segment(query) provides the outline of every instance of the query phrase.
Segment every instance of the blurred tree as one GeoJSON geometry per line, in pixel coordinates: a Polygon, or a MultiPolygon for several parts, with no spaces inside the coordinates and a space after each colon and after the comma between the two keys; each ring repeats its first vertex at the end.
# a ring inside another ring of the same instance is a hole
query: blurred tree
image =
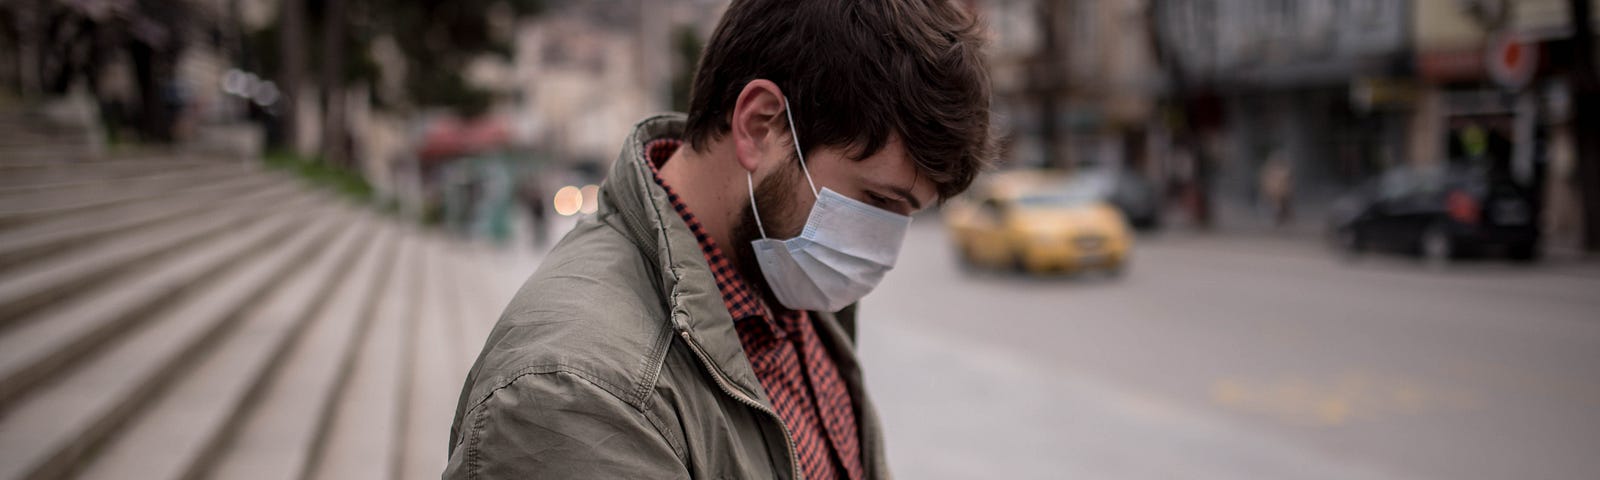
{"type": "Polygon", "coordinates": [[[94,71],[98,52],[96,40],[102,30],[97,23],[77,9],[61,5],[50,5],[44,12],[44,53],[40,59],[39,66],[44,92],[53,95],[65,95],[74,82],[80,80],[85,73],[94,71]]]}
{"type": "Polygon", "coordinates": [[[697,31],[691,26],[685,25],[677,28],[674,37],[673,44],[676,57],[676,63],[671,86],[671,100],[672,110],[680,112],[688,112],[691,90],[694,76],[697,69],[700,54],[703,49],[703,41],[697,31]]]}
{"type": "MultiPolygon", "coordinates": [[[[404,59],[404,103],[379,105],[388,110],[406,111],[429,108],[445,108],[467,118],[486,113],[493,99],[490,93],[470,84],[463,75],[470,63],[486,54],[509,59],[513,52],[509,31],[493,28],[494,22],[534,15],[541,11],[542,0],[427,0],[404,2],[379,2],[372,0],[284,0],[278,29],[279,43],[276,59],[262,61],[265,71],[283,79],[285,90],[298,89],[311,69],[303,60],[311,55],[322,60],[315,68],[323,123],[321,155],[329,163],[346,164],[349,152],[345,92],[353,85],[373,86],[378,79],[378,68],[371,56],[371,44],[380,37],[393,38],[404,59]],[[306,42],[314,34],[319,42],[306,42]]],[[[288,102],[283,114],[285,143],[294,145],[295,102],[288,102]]]]}
{"type": "Polygon", "coordinates": [[[178,60],[194,30],[192,5],[180,0],[137,0],[107,3],[42,0],[16,0],[0,3],[0,32],[11,51],[5,52],[8,61],[15,57],[15,90],[22,95],[63,95],[76,85],[86,86],[93,97],[104,100],[99,83],[102,69],[117,55],[125,54],[133,68],[134,92],[133,105],[101,105],[109,130],[116,131],[125,120],[132,125],[144,140],[165,141],[172,139],[174,119],[186,100],[186,94],[173,79],[178,60]]]}
{"type": "Polygon", "coordinates": [[[492,98],[488,93],[469,84],[462,75],[469,63],[481,55],[494,54],[507,59],[514,53],[510,38],[500,38],[490,24],[498,19],[486,12],[506,13],[515,19],[537,14],[543,9],[541,0],[422,0],[384,5],[370,12],[377,29],[393,35],[412,68],[407,69],[406,89],[410,100],[420,107],[447,107],[464,116],[476,116],[486,111],[492,98]]]}

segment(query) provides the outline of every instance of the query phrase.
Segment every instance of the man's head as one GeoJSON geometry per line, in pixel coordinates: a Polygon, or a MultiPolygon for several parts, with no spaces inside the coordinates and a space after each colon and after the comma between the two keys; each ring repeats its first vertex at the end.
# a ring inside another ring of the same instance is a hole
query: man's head
{"type": "MultiPolygon", "coordinates": [[[[752,81],[769,80],[790,102],[802,150],[820,161],[819,147],[857,161],[871,156],[897,139],[921,178],[929,182],[940,200],[964,191],[994,150],[990,127],[990,89],[980,27],[973,17],[948,0],[735,0],[728,8],[704,50],[692,88],[686,139],[697,152],[730,133],[741,101],[772,101],[743,95],[752,81]]],[[[780,111],[775,120],[784,128],[780,111]]]]}
{"type": "MultiPolygon", "coordinates": [[[[798,235],[815,198],[797,162],[794,131],[815,185],[905,216],[964,191],[993,153],[987,66],[982,55],[983,41],[977,21],[949,0],[734,0],[713,33],[699,64],[691,93],[686,139],[693,151],[730,157],[758,183],[754,195],[768,236],[784,239],[798,235]]],[[[732,250],[747,276],[754,270],[748,242],[759,237],[752,212],[746,204],[731,221],[732,250]]]]}

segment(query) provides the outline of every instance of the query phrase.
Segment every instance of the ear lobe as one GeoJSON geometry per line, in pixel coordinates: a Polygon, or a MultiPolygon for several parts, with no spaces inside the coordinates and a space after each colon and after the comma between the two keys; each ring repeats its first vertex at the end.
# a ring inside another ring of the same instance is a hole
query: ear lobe
{"type": "Polygon", "coordinates": [[[742,168],[749,172],[753,173],[759,165],[761,156],[760,154],[761,148],[759,142],[753,139],[748,135],[740,135],[736,126],[735,130],[735,146],[736,160],[742,168]]]}
{"type": "Polygon", "coordinates": [[[760,165],[766,153],[778,139],[780,122],[784,112],[783,95],[776,85],[768,80],[758,79],[748,83],[740,93],[731,116],[731,132],[734,138],[737,159],[743,168],[753,173],[760,165]]]}

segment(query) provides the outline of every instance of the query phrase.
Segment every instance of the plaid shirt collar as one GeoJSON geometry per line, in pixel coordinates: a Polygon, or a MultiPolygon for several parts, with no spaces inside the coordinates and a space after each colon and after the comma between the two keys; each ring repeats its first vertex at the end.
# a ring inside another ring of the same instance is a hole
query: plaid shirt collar
{"type": "Polygon", "coordinates": [[[650,166],[654,181],[665,190],[672,205],[695,236],[711,269],[716,283],[731,317],[737,321],[759,317],[775,337],[784,338],[786,332],[768,312],[764,301],[758,291],[745,281],[713,238],[706,233],[702,225],[676,192],[661,178],[659,169],[683,144],[682,140],[671,138],[658,138],[647,142],[643,150],[645,163],[650,166]]]}

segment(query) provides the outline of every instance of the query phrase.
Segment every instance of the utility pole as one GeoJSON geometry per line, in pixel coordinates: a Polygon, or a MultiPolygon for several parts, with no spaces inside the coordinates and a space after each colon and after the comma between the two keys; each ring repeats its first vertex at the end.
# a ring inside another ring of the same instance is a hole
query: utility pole
{"type": "Polygon", "coordinates": [[[1060,125],[1058,121],[1061,116],[1059,94],[1066,77],[1063,73],[1065,50],[1058,27],[1061,7],[1059,0],[1038,0],[1040,36],[1039,48],[1029,62],[1028,75],[1028,88],[1036,99],[1044,166],[1066,169],[1071,165],[1061,151],[1060,125]]]}
{"type": "MultiPolygon", "coordinates": [[[[1174,146],[1188,153],[1190,173],[1184,193],[1195,224],[1202,230],[1211,228],[1212,214],[1210,196],[1211,160],[1194,110],[1189,107],[1191,96],[1205,89],[1204,73],[1193,79],[1183,64],[1183,41],[1195,37],[1193,31],[1200,30],[1207,36],[1215,32],[1217,18],[1215,2],[1196,0],[1150,0],[1146,7],[1146,22],[1152,53],[1166,80],[1163,104],[1167,115],[1182,118],[1179,125],[1168,125],[1174,132],[1174,146]],[[1166,29],[1175,29],[1176,34],[1166,29]]],[[[1208,63],[1202,63],[1205,72],[1210,72],[1208,63]]]]}

